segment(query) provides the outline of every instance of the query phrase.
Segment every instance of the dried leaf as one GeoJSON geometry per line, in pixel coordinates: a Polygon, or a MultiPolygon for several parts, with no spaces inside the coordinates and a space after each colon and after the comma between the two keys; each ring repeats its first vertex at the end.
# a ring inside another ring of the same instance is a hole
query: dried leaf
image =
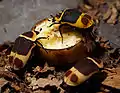
{"type": "Polygon", "coordinates": [[[11,85],[12,89],[13,87],[16,91],[20,91],[21,89],[19,86],[13,83],[11,85]]]}
{"type": "Polygon", "coordinates": [[[111,24],[115,24],[117,20],[118,12],[117,10],[113,5],[111,10],[112,12],[112,13],[111,17],[107,20],[107,23],[111,24]]]}
{"type": "Polygon", "coordinates": [[[38,91],[34,91],[33,93],[52,93],[48,90],[36,90],[38,91]]]}
{"type": "Polygon", "coordinates": [[[21,81],[16,74],[8,71],[0,71],[0,77],[9,78],[9,79],[14,80],[21,81]]]}
{"type": "Polygon", "coordinates": [[[53,71],[54,69],[55,71],[55,67],[49,67],[47,63],[48,62],[46,62],[43,69],[40,67],[38,66],[32,71],[37,72],[47,72],[49,70],[53,71]]]}
{"type": "Polygon", "coordinates": [[[52,80],[47,78],[39,78],[39,79],[35,81],[36,80],[32,81],[32,83],[28,86],[34,86],[38,85],[38,86],[43,88],[48,85],[53,86],[54,86],[54,85],[58,87],[61,83],[62,85],[62,80],[58,81],[58,79],[54,78],[52,80]]]}
{"type": "Polygon", "coordinates": [[[118,73],[108,73],[108,75],[106,79],[102,82],[102,84],[116,88],[120,89],[120,66],[119,68],[113,69],[114,72],[114,70],[118,73]]]}
{"type": "Polygon", "coordinates": [[[115,4],[118,11],[120,11],[120,1],[118,0],[116,0],[115,4]]]}
{"type": "Polygon", "coordinates": [[[89,10],[93,9],[92,8],[92,7],[86,4],[85,3],[84,7],[89,10]]]}
{"type": "Polygon", "coordinates": [[[35,77],[32,77],[34,78],[30,81],[32,81],[30,85],[28,86],[32,87],[33,90],[38,89],[40,86],[40,88],[44,88],[49,85],[50,86],[55,86],[62,91],[64,90],[60,87],[60,83],[61,85],[63,81],[62,80],[58,80],[57,77],[56,79],[54,75],[49,75],[48,78],[39,78],[37,81],[35,77]]]}
{"type": "Polygon", "coordinates": [[[88,1],[84,3],[89,3],[91,6],[96,7],[96,8],[100,6],[100,5],[105,3],[105,0],[85,0],[83,1],[88,1]]]}
{"type": "Polygon", "coordinates": [[[103,16],[103,20],[106,20],[111,16],[112,12],[111,8],[109,8],[105,14],[103,16]]]}
{"type": "Polygon", "coordinates": [[[3,78],[0,78],[0,93],[4,92],[2,90],[5,85],[8,84],[8,81],[3,78]]]}

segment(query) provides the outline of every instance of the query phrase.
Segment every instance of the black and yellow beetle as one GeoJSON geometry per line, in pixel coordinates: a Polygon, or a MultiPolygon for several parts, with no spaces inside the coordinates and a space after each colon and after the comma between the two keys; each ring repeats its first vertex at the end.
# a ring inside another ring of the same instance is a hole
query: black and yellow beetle
{"type": "MultiPolygon", "coordinates": [[[[36,45],[36,43],[40,43],[36,40],[42,39],[46,39],[46,37],[38,37],[37,39],[37,35],[40,33],[36,31],[28,31],[30,32],[26,32],[20,35],[19,36],[15,41],[15,43],[11,52],[9,56],[9,61],[12,66],[15,70],[18,70],[24,67],[26,64],[28,60],[31,55],[33,49],[36,45]]],[[[41,46],[42,48],[42,45],[41,46]]]]}
{"type": "MultiPolygon", "coordinates": [[[[44,27],[39,29],[37,27],[38,24],[36,24],[33,28],[35,27],[37,30],[26,32],[20,35],[19,36],[15,41],[15,43],[9,57],[9,62],[14,66],[12,67],[16,70],[20,70],[19,69],[24,67],[26,64],[32,52],[36,45],[37,46],[42,47],[42,46],[39,41],[42,38],[42,39],[46,39],[46,37],[41,37],[40,36],[41,30],[47,30],[51,29],[52,31],[53,27],[52,26],[50,27],[43,22],[44,20],[41,21],[41,22],[44,27]]],[[[69,85],[72,86],[76,86],[80,84],[86,80],[95,73],[99,71],[99,68],[102,68],[101,62],[98,61],[92,58],[88,57],[85,58],[81,59],[80,59],[71,69],[67,71],[64,77],[64,82],[69,85]]],[[[55,22],[57,22],[61,25],[62,24],[66,24],[70,25],[74,27],[83,28],[88,28],[92,26],[94,22],[93,22],[92,18],[88,15],[84,13],[82,13],[75,9],[68,9],[63,11],[60,17],[55,16],[55,22]]],[[[51,20],[47,19],[45,19],[49,21],[51,20]]],[[[50,23],[49,25],[51,25],[50,23]]],[[[54,25],[54,22],[53,23],[54,25]]]]}
{"type": "MultiPolygon", "coordinates": [[[[89,15],[86,13],[81,12],[77,9],[66,9],[64,10],[60,13],[54,17],[53,16],[53,21],[54,23],[52,24],[58,24],[56,23],[61,24],[59,28],[59,30],[61,26],[64,25],[69,25],[76,28],[85,29],[92,27],[94,24],[93,18],[89,15]]],[[[61,30],[60,31],[61,37],[63,38],[61,30]]]]}
{"type": "Polygon", "coordinates": [[[64,10],[63,11],[63,12],[53,18],[55,22],[55,23],[66,24],[67,24],[74,27],[81,28],[85,28],[83,29],[91,27],[94,23],[93,19],[92,18],[92,17],[85,13],[80,12],[78,9],[66,9],[64,10]]]}
{"type": "Polygon", "coordinates": [[[100,60],[93,58],[89,57],[85,57],[87,58],[81,59],[70,69],[65,73],[64,80],[65,83],[70,86],[76,86],[82,83],[92,76],[94,74],[98,72],[100,68],[103,68],[103,64],[100,60]]]}
{"type": "Polygon", "coordinates": [[[38,33],[33,32],[29,31],[31,32],[27,32],[20,35],[15,41],[15,43],[9,57],[9,62],[12,64],[14,69],[17,70],[24,67],[24,66],[28,60],[34,47],[37,45],[34,43],[36,39],[36,34],[38,33]]]}

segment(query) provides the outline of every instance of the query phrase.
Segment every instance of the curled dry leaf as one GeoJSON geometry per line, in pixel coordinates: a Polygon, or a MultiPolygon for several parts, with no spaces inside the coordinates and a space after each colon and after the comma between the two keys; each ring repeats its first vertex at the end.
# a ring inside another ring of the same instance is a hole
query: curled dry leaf
{"type": "Polygon", "coordinates": [[[0,77],[9,78],[7,79],[14,80],[21,81],[16,74],[8,71],[0,71],[0,77]]]}
{"type": "Polygon", "coordinates": [[[120,11],[120,1],[118,0],[116,0],[115,4],[118,11],[120,11]]]}
{"type": "Polygon", "coordinates": [[[91,6],[96,7],[96,8],[100,6],[100,5],[105,3],[105,0],[85,0],[88,1],[88,2],[91,6]]]}
{"type": "Polygon", "coordinates": [[[41,88],[43,88],[48,85],[51,86],[55,86],[59,89],[60,88],[61,89],[59,85],[62,84],[63,81],[62,80],[58,80],[58,79],[53,77],[52,79],[51,76],[48,78],[40,78],[37,80],[33,79],[35,80],[32,80],[31,84],[28,86],[33,87],[33,91],[34,90],[40,87],[41,88]],[[37,86],[37,87],[36,88],[36,86],[37,86]]]}
{"type": "Polygon", "coordinates": [[[89,11],[86,12],[95,20],[95,21],[99,19],[98,18],[99,10],[97,9],[93,9],[89,11]]]}
{"type": "Polygon", "coordinates": [[[2,55],[1,57],[0,55],[0,67],[2,67],[6,65],[7,62],[8,64],[8,57],[6,55],[2,55]]]}
{"type": "Polygon", "coordinates": [[[16,84],[12,83],[11,86],[13,88],[17,91],[20,91],[21,89],[21,87],[16,84]]]}
{"type": "Polygon", "coordinates": [[[6,42],[5,42],[2,44],[0,44],[0,67],[6,66],[6,64],[9,64],[8,56],[10,53],[12,47],[12,43],[8,41],[6,42]]]}
{"type": "MultiPolygon", "coordinates": [[[[1,78],[5,78],[7,82],[8,79],[9,86],[6,87],[11,88],[15,90],[15,91],[19,91],[23,92],[24,91],[26,93],[33,93],[31,91],[23,81],[19,79],[17,75],[11,72],[7,71],[0,71],[0,76],[1,78]]],[[[2,82],[1,81],[1,83],[2,83],[2,82]]]]}
{"type": "Polygon", "coordinates": [[[110,44],[109,40],[107,40],[103,37],[100,36],[96,38],[96,42],[99,42],[101,48],[107,49],[111,49],[112,48],[110,44]]]}
{"type": "Polygon", "coordinates": [[[36,66],[34,70],[33,68],[33,72],[41,72],[42,68],[43,67],[37,66],[36,66]]]}
{"type": "Polygon", "coordinates": [[[117,20],[118,12],[116,8],[114,7],[116,6],[112,6],[112,10],[111,8],[112,13],[110,17],[107,21],[107,23],[111,24],[115,24],[117,20]]]}
{"type": "Polygon", "coordinates": [[[115,70],[116,73],[108,73],[108,75],[106,79],[102,82],[102,84],[113,87],[114,88],[120,89],[120,67],[117,68],[112,70],[115,70]]]}
{"type": "Polygon", "coordinates": [[[30,86],[38,85],[38,86],[43,88],[48,85],[53,86],[55,85],[57,88],[61,83],[62,85],[62,80],[59,80],[55,78],[50,78],[51,76],[48,78],[40,78],[37,80],[31,83],[30,86]]]}
{"type": "Polygon", "coordinates": [[[47,72],[49,70],[53,71],[54,69],[55,71],[55,67],[48,67],[50,66],[46,63],[48,62],[46,62],[43,69],[40,70],[40,72],[47,72]]]}
{"type": "Polygon", "coordinates": [[[106,20],[111,16],[112,12],[111,8],[108,8],[107,12],[103,15],[103,20],[106,20]]]}
{"type": "Polygon", "coordinates": [[[4,88],[7,83],[8,85],[8,81],[3,78],[0,78],[0,93],[2,93],[4,88]]]}
{"type": "Polygon", "coordinates": [[[9,55],[12,47],[13,46],[13,42],[7,41],[2,44],[0,44],[0,55],[9,55]]]}
{"type": "Polygon", "coordinates": [[[91,10],[92,8],[92,6],[85,4],[84,6],[87,10],[91,10]]]}
{"type": "Polygon", "coordinates": [[[51,91],[47,90],[37,90],[32,93],[51,93],[51,91]]]}
{"type": "MultiPolygon", "coordinates": [[[[54,71],[55,69],[55,67],[49,67],[47,63],[47,61],[44,65],[44,68],[43,68],[39,66],[38,66],[33,70],[36,74],[34,76],[38,75],[39,73],[43,73],[49,71],[54,71]]],[[[27,80],[30,81],[30,76],[27,76],[27,80]]]]}

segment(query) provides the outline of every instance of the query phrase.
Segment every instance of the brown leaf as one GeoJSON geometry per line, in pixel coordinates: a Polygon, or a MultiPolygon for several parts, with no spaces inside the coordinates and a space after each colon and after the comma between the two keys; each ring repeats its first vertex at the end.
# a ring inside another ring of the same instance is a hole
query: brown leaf
{"type": "Polygon", "coordinates": [[[115,70],[117,73],[118,74],[114,73],[108,73],[108,75],[106,79],[101,83],[105,85],[106,85],[116,88],[118,88],[119,90],[120,86],[120,68],[119,67],[115,69],[112,70],[114,71],[115,70]]]}
{"type": "Polygon", "coordinates": [[[55,71],[55,67],[49,67],[47,61],[44,65],[44,66],[43,70],[42,68],[38,66],[32,71],[37,72],[47,72],[49,70],[53,71],[54,69],[55,71]]]}
{"type": "Polygon", "coordinates": [[[8,84],[8,81],[3,78],[0,78],[0,93],[2,92],[2,88],[7,84],[8,84]]]}
{"type": "Polygon", "coordinates": [[[11,85],[12,89],[13,87],[16,91],[20,91],[21,89],[19,86],[13,83],[11,85]]]}
{"type": "Polygon", "coordinates": [[[115,24],[117,20],[118,12],[117,10],[113,5],[111,10],[112,12],[111,16],[107,21],[107,23],[111,24],[115,24]]]}
{"type": "Polygon", "coordinates": [[[111,8],[109,8],[105,14],[103,16],[103,20],[106,20],[111,16],[112,12],[111,8]]]}
{"type": "Polygon", "coordinates": [[[63,81],[62,80],[58,80],[58,79],[53,76],[55,75],[49,75],[48,78],[39,78],[37,81],[35,77],[32,78],[34,79],[30,81],[32,81],[30,85],[28,86],[33,87],[32,89],[34,90],[40,88],[38,87],[43,88],[47,86],[47,85],[51,86],[55,86],[59,89],[64,90],[60,87],[60,83],[61,85],[63,81]]]}
{"type": "Polygon", "coordinates": [[[62,80],[59,81],[58,79],[54,78],[52,80],[47,78],[39,78],[39,79],[35,81],[31,81],[33,82],[29,85],[31,86],[35,86],[38,85],[38,86],[43,88],[48,85],[53,86],[54,86],[54,85],[58,87],[62,82],[62,80]]]}

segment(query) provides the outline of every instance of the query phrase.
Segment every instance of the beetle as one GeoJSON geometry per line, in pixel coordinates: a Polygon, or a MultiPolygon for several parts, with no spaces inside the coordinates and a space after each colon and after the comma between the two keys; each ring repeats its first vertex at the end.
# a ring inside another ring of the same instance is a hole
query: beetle
{"type": "Polygon", "coordinates": [[[95,58],[87,57],[82,59],[81,59],[71,68],[65,73],[64,80],[65,83],[70,86],[76,86],[82,83],[92,76],[94,74],[100,71],[98,70],[102,68],[103,68],[103,63],[99,60],[95,58]]]}
{"type": "Polygon", "coordinates": [[[91,27],[94,23],[94,22],[91,16],[86,13],[80,12],[79,10],[75,9],[65,9],[65,11],[64,9],[62,13],[59,13],[61,14],[54,17],[55,23],[66,24],[67,24],[74,27],[81,28],[85,28],[83,29],[91,27]]]}
{"type": "MultiPolygon", "coordinates": [[[[54,17],[53,18],[53,24],[50,25],[50,26],[54,24],[58,24],[56,23],[61,24],[59,28],[59,30],[63,24],[64,25],[69,25],[76,28],[84,29],[92,27],[94,24],[94,22],[91,16],[86,13],[81,12],[77,9],[66,9],[64,10],[60,13],[54,17]]],[[[63,38],[62,33],[60,29],[59,31],[60,31],[60,34],[63,40],[63,38]]]]}
{"type": "MultiPolygon", "coordinates": [[[[43,46],[41,45],[41,43],[39,42],[40,39],[46,39],[47,37],[42,37],[38,35],[40,34],[40,31],[41,29],[39,29],[39,31],[34,31],[34,30],[32,30],[35,27],[37,26],[37,24],[35,24],[35,26],[33,26],[33,28],[31,29],[32,31],[25,32],[23,34],[21,34],[16,38],[15,42],[11,52],[9,56],[9,61],[11,65],[14,70],[18,70],[24,67],[29,59],[32,53],[32,51],[34,50],[35,47],[37,46],[39,46],[40,48],[43,48],[43,46]]],[[[42,23],[43,22],[44,25],[44,21],[48,20],[47,18],[43,20],[40,21],[39,23],[42,23]]]]}
{"type": "Polygon", "coordinates": [[[39,32],[34,31],[36,32],[30,31],[28,32],[26,32],[18,36],[20,37],[16,38],[15,43],[9,56],[9,60],[10,64],[12,64],[14,69],[17,70],[18,70],[24,67],[28,60],[31,54],[33,49],[34,49],[37,44],[38,43],[40,47],[44,48],[42,46],[37,40],[42,39],[46,39],[46,37],[41,37],[37,38],[37,34],[38,36],[39,32]]]}

